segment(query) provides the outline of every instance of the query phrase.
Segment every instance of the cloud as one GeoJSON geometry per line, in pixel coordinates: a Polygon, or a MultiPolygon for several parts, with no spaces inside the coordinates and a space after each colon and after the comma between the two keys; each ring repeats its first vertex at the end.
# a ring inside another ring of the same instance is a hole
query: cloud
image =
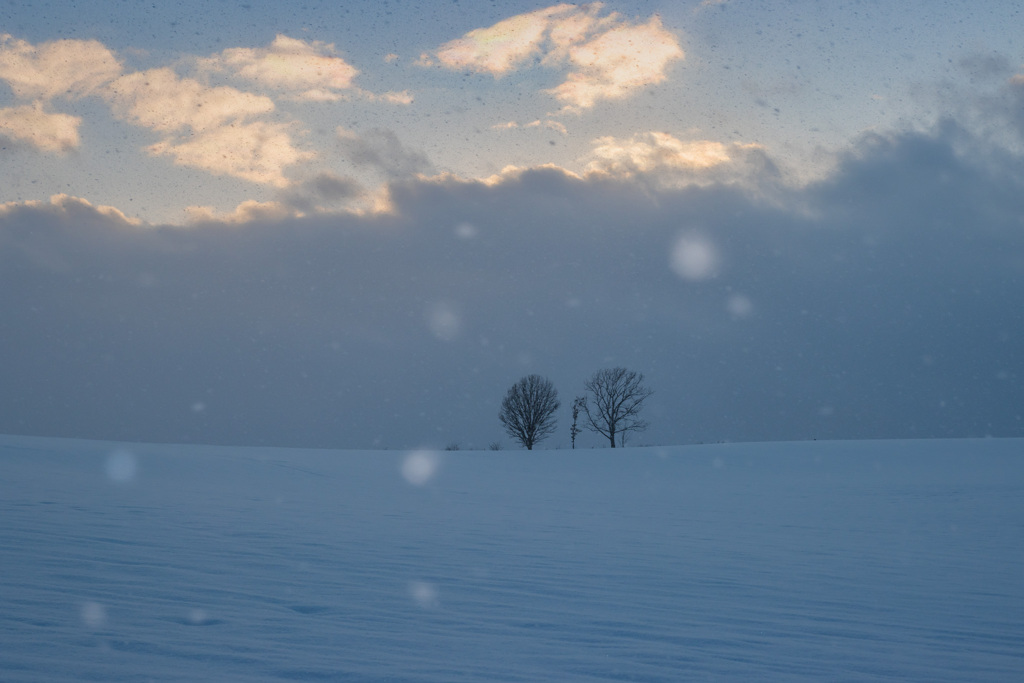
{"type": "Polygon", "coordinates": [[[592,153],[595,158],[587,170],[623,174],[654,171],[660,169],[705,169],[730,161],[727,146],[720,142],[704,140],[684,142],[667,133],[649,132],[626,139],[609,136],[596,139],[592,153]]]}
{"type": "Polygon", "coordinates": [[[624,138],[609,136],[596,139],[585,170],[588,174],[601,174],[624,178],[643,177],[661,186],[684,186],[690,184],[709,184],[745,180],[761,182],[776,180],[779,174],[763,149],[757,144],[725,143],[707,140],[683,141],[665,132],[647,132],[624,138]]]}
{"type": "Polygon", "coordinates": [[[0,109],[0,134],[15,142],[27,144],[42,152],[59,153],[78,148],[80,144],[79,130],[82,118],[72,115],[45,111],[49,100],[60,97],[75,99],[95,93],[121,74],[122,67],[115,55],[99,41],[60,40],[34,45],[4,33],[0,37],[0,78],[8,83],[17,98],[35,100],[32,104],[0,109]]]}
{"type": "Polygon", "coordinates": [[[241,203],[230,213],[225,214],[217,212],[213,207],[205,206],[190,206],[185,209],[187,222],[191,224],[214,223],[236,224],[250,223],[260,221],[277,221],[298,216],[297,212],[278,201],[262,202],[248,200],[241,203]]]}
{"type": "MultiPolygon", "coordinates": [[[[483,448],[501,434],[496,412],[506,386],[530,371],[548,375],[565,396],[581,392],[583,379],[599,368],[620,365],[644,372],[654,390],[642,442],[1022,435],[1024,318],[1017,314],[1024,267],[1024,159],[948,123],[929,131],[866,136],[838,161],[825,178],[803,186],[772,186],[769,199],[742,183],[676,184],[646,182],[661,169],[694,163],[673,157],[674,144],[640,136],[653,151],[630,156],[634,171],[576,176],[554,167],[523,169],[486,181],[412,175],[390,183],[391,212],[358,214],[346,211],[295,216],[282,193],[275,204],[245,204],[236,211],[239,228],[131,226],[125,217],[72,198],[0,207],[0,291],[4,292],[5,333],[0,339],[0,396],[0,431],[133,440],[350,447],[434,447],[454,441],[483,448]]],[[[308,199],[345,198],[355,190],[338,176],[307,180],[308,199]]],[[[714,174],[732,161],[697,170],[714,174]]]]}
{"type": "Polygon", "coordinates": [[[241,120],[273,111],[276,107],[270,98],[242,91],[226,86],[211,87],[192,79],[182,78],[169,68],[164,67],[122,76],[112,83],[105,93],[116,115],[137,125],[161,132],[176,132],[187,128],[197,132],[208,131],[241,120]]]}
{"type": "Polygon", "coordinates": [[[0,78],[7,81],[17,97],[25,99],[38,99],[47,100],[57,97],[77,98],[93,93],[118,76],[122,68],[120,63],[111,51],[98,41],[68,40],[52,41],[35,46],[4,33],[0,38],[0,78]]]}
{"type": "Polygon", "coordinates": [[[568,135],[568,128],[562,122],[551,119],[540,120],[539,119],[525,124],[520,124],[515,121],[510,121],[490,126],[492,130],[508,130],[532,128],[544,128],[549,130],[553,130],[563,135],[568,135]]]}
{"type": "Polygon", "coordinates": [[[555,97],[573,108],[590,108],[600,99],[620,99],[633,94],[640,89],[666,80],[665,72],[669,63],[684,56],[675,36],[664,29],[659,18],[655,15],[646,24],[618,26],[602,33],[586,43],[571,46],[567,54],[573,69],[568,75],[566,81],[550,91],[555,97]]]}
{"type": "Polygon", "coordinates": [[[567,135],[568,131],[566,127],[562,122],[549,119],[544,121],[536,120],[525,125],[524,127],[531,128],[538,128],[542,127],[546,129],[553,130],[563,135],[567,135]]]}
{"type": "Polygon", "coordinates": [[[311,191],[321,200],[331,202],[350,198],[361,193],[361,186],[350,178],[344,178],[328,173],[320,173],[302,186],[311,191]]]}
{"type": "Polygon", "coordinates": [[[1000,96],[994,101],[989,103],[989,113],[996,117],[1002,118],[1016,135],[1018,145],[1024,142],[1024,74],[1017,74],[1010,78],[1000,96]]]}
{"type": "Polygon", "coordinates": [[[388,91],[374,96],[374,99],[392,104],[405,105],[411,105],[414,101],[413,95],[407,90],[401,91],[388,91]]]}
{"type": "Polygon", "coordinates": [[[26,143],[43,152],[60,153],[77,148],[80,142],[79,135],[80,117],[65,114],[45,112],[40,102],[30,105],[0,109],[0,134],[14,141],[26,143]]]}
{"type": "Polygon", "coordinates": [[[336,55],[334,45],[318,41],[309,42],[292,38],[279,34],[268,48],[232,48],[212,57],[199,60],[198,65],[201,71],[227,71],[261,86],[287,93],[296,99],[314,101],[336,101],[341,98],[343,92],[353,87],[353,81],[360,71],[336,55]]]}
{"type": "MultiPolygon", "coordinates": [[[[444,44],[435,53],[439,63],[449,69],[458,70],[466,69],[499,77],[517,68],[530,57],[540,54],[542,43],[556,25],[554,20],[567,17],[580,16],[582,11],[571,5],[562,4],[502,20],[490,27],[472,30],[463,37],[444,44]]],[[[428,54],[422,58],[425,65],[432,63],[428,54]]]]}
{"type": "Polygon", "coordinates": [[[219,223],[230,225],[236,225],[283,220],[346,210],[355,214],[374,206],[376,198],[355,180],[328,172],[322,172],[308,178],[292,182],[278,193],[277,199],[263,202],[252,200],[241,202],[233,211],[224,213],[210,206],[191,206],[186,208],[186,222],[191,225],[219,223]]]}
{"type": "MultiPolygon", "coordinates": [[[[25,142],[44,152],[59,152],[79,147],[79,117],[45,111],[44,102],[57,96],[78,97],[93,94],[104,97],[116,117],[164,135],[160,141],[146,148],[150,155],[172,157],[176,164],[279,187],[287,185],[284,169],[315,157],[312,152],[299,149],[292,140],[293,124],[254,120],[273,112],[276,106],[271,98],[225,86],[212,87],[199,81],[182,77],[167,67],[126,74],[112,52],[97,41],[61,40],[34,46],[6,35],[0,37],[0,77],[8,81],[17,96],[38,98],[34,104],[0,110],[0,133],[14,141],[25,142]]],[[[317,43],[309,44],[279,36],[268,51],[227,51],[222,58],[226,66],[236,67],[242,75],[276,86],[286,81],[298,87],[317,83],[331,88],[351,85],[337,61],[314,54],[330,47],[317,43]]]]}
{"type": "Polygon", "coordinates": [[[169,68],[160,68],[123,76],[112,83],[106,93],[116,115],[135,124],[166,134],[163,140],[148,147],[147,152],[154,156],[170,156],[176,164],[201,169],[217,175],[226,175],[257,183],[283,187],[288,184],[283,171],[289,166],[312,159],[316,154],[297,148],[292,139],[293,125],[250,119],[272,112],[276,107],[270,98],[225,86],[209,87],[193,79],[181,78],[169,68]]]}
{"type": "Polygon", "coordinates": [[[959,67],[973,78],[979,79],[998,78],[1004,78],[1013,73],[1013,67],[1010,61],[1005,55],[988,53],[974,53],[960,60],[959,67]]]}
{"type": "MultiPolygon", "coordinates": [[[[959,66],[965,76],[970,76],[970,86],[959,86],[949,83],[938,94],[929,96],[931,106],[944,113],[943,120],[954,121],[976,133],[982,144],[994,145],[1019,154],[1024,153],[1024,74],[1018,73],[1007,60],[998,55],[970,56],[960,61],[959,66]]],[[[993,150],[974,150],[974,154],[988,154],[993,150]]],[[[974,145],[978,140],[967,140],[966,145],[974,145]]]]}
{"type": "Polygon", "coordinates": [[[348,94],[374,101],[403,105],[411,104],[414,98],[408,90],[387,92],[378,94],[357,87],[354,82],[360,71],[337,54],[335,45],[319,41],[305,41],[278,34],[268,48],[231,48],[210,57],[197,60],[196,65],[200,74],[229,73],[254,85],[280,93],[287,99],[312,102],[337,102],[348,94]]]}
{"type": "Polygon", "coordinates": [[[62,220],[75,220],[83,218],[117,228],[143,225],[141,220],[128,216],[115,207],[103,205],[94,205],[86,199],[60,193],[51,196],[48,202],[33,200],[22,202],[8,202],[0,205],[0,217],[10,217],[22,213],[41,214],[62,220]]]}
{"type": "Polygon", "coordinates": [[[339,176],[329,172],[323,172],[300,182],[296,182],[282,192],[281,201],[299,215],[305,215],[347,208],[351,209],[356,206],[355,202],[367,199],[367,193],[361,184],[351,178],[339,176]]]}
{"type": "Polygon", "coordinates": [[[421,173],[428,173],[432,171],[433,165],[423,152],[408,149],[393,131],[380,128],[372,129],[363,134],[357,134],[343,128],[337,128],[337,134],[343,153],[350,162],[359,167],[377,170],[392,179],[406,177],[421,173]]]}
{"type": "Polygon", "coordinates": [[[289,184],[282,171],[287,167],[314,158],[315,152],[299,150],[293,145],[289,125],[259,121],[222,126],[181,139],[167,139],[150,146],[146,149],[153,156],[170,156],[176,164],[201,169],[217,175],[226,175],[243,179],[255,183],[284,187],[289,184]]]}
{"type": "Polygon", "coordinates": [[[659,17],[653,16],[645,23],[631,23],[615,13],[600,17],[601,3],[579,5],[562,4],[512,17],[487,28],[476,29],[459,38],[444,44],[432,55],[424,53],[419,63],[425,66],[437,64],[449,69],[489,73],[498,78],[534,61],[555,69],[567,65],[569,70],[564,83],[547,91],[571,108],[577,110],[592,107],[600,100],[625,98],[647,86],[666,80],[665,72],[670,62],[685,57],[676,37],[664,28],[659,17]]]}

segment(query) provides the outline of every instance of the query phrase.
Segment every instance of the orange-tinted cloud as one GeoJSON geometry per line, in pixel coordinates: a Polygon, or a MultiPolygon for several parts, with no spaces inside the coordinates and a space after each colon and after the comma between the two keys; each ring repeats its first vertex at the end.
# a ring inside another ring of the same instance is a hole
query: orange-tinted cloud
{"type": "Polygon", "coordinates": [[[683,141],[665,132],[646,132],[623,139],[609,136],[596,139],[585,170],[587,174],[605,175],[620,178],[644,177],[646,181],[660,187],[676,187],[695,184],[729,183],[757,177],[766,178],[775,174],[774,166],[767,159],[762,146],[755,144],[726,143],[710,140],[683,141]]]}
{"type": "Polygon", "coordinates": [[[568,48],[568,57],[572,69],[563,83],[550,91],[557,99],[574,108],[589,108],[599,100],[625,98],[643,87],[664,81],[666,69],[671,61],[683,58],[684,54],[674,35],[664,29],[659,18],[655,15],[644,25],[621,25],[603,32],[588,41],[568,48]]]}
{"type": "Polygon", "coordinates": [[[60,40],[34,45],[6,34],[0,37],[0,79],[7,81],[17,97],[27,99],[51,99],[58,96],[81,97],[94,92],[119,75],[122,69],[121,64],[110,50],[97,40],[60,40]]]}
{"type": "Polygon", "coordinates": [[[107,92],[115,114],[138,125],[159,131],[171,132],[189,128],[195,131],[206,131],[232,121],[270,112],[275,108],[273,101],[267,97],[241,91],[227,86],[209,87],[195,80],[179,77],[172,69],[164,67],[122,76],[112,83],[107,92]]]}
{"type": "Polygon", "coordinates": [[[598,138],[592,151],[593,160],[588,167],[588,171],[598,171],[616,175],[625,175],[671,169],[704,169],[730,161],[728,149],[723,143],[709,140],[691,141],[682,141],[667,133],[659,132],[649,132],[626,138],[617,138],[610,136],[598,138]]]}
{"type": "Polygon", "coordinates": [[[286,92],[296,99],[315,101],[335,101],[341,98],[341,92],[353,87],[353,81],[360,71],[335,54],[334,45],[318,41],[308,42],[279,34],[268,48],[232,48],[206,59],[199,60],[199,69],[215,71],[228,71],[259,85],[275,90],[286,92]]]}
{"type": "Polygon", "coordinates": [[[79,133],[80,117],[65,114],[45,112],[40,102],[30,105],[0,109],[0,134],[18,142],[26,143],[41,151],[53,153],[64,152],[78,147],[80,142],[79,133]]]}
{"type": "Polygon", "coordinates": [[[282,187],[288,184],[283,171],[288,166],[312,158],[315,154],[297,148],[292,139],[292,127],[287,124],[249,119],[274,111],[275,105],[270,98],[226,86],[210,87],[192,79],[182,78],[169,68],[160,68],[123,76],[111,84],[107,94],[115,115],[136,124],[165,134],[164,139],[146,149],[153,156],[170,156],[176,164],[201,169],[216,175],[228,175],[252,182],[282,187]]]}
{"type": "Polygon", "coordinates": [[[657,15],[642,23],[631,23],[616,13],[600,16],[601,3],[580,6],[562,4],[505,19],[487,28],[476,29],[443,45],[432,55],[421,56],[420,65],[438,65],[454,70],[467,70],[491,74],[498,78],[521,67],[533,58],[547,67],[569,67],[565,82],[548,91],[569,108],[577,110],[592,107],[598,100],[626,98],[641,88],[665,80],[667,67],[673,60],[682,59],[684,54],[675,35],[665,29],[657,15]]]}
{"type": "Polygon", "coordinates": [[[149,147],[148,152],[155,156],[164,155],[172,157],[176,164],[201,169],[216,175],[227,175],[257,183],[283,187],[289,184],[283,173],[286,167],[313,158],[315,153],[299,149],[294,145],[288,125],[260,121],[223,126],[183,139],[166,139],[149,147]]]}
{"type": "MultiPolygon", "coordinates": [[[[540,53],[546,37],[557,23],[568,15],[577,14],[580,10],[572,5],[563,4],[515,16],[501,21],[490,27],[472,30],[461,38],[450,41],[437,49],[436,58],[440,64],[451,69],[465,69],[493,74],[497,77],[515,69],[530,57],[540,53]]],[[[428,54],[420,59],[425,63],[433,63],[428,54]]]]}

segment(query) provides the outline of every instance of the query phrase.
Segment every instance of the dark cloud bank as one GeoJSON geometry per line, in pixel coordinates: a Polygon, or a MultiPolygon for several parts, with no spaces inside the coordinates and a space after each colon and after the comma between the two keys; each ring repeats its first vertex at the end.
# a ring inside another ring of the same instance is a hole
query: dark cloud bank
{"type": "Polygon", "coordinates": [[[408,181],[393,186],[396,214],[376,217],[333,216],[228,227],[136,229],[85,206],[18,208],[0,218],[0,280],[3,322],[0,337],[0,432],[130,440],[341,447],[392,447],[510,444],[496,417],[506,387],[525,373],[538,372],[552,378],[564,399],[560,431],[542,446],[568,445],[568,405],[589,373],[616,364],[643,371],[656,392],[649,404],[650,428],[635,445],[740,440],[913,437],[1024,436],[1024,162],[948,124],[933,131],[864,139],[827,180],[796,190],[757,191],[725,185],[667,191],[641,180],[577,179],[555,170],[532,170],[498,184],[408,181]],[[712,247],[719,258],[707,278],[687,279],[672,265],[681,239],[712,247]]]}

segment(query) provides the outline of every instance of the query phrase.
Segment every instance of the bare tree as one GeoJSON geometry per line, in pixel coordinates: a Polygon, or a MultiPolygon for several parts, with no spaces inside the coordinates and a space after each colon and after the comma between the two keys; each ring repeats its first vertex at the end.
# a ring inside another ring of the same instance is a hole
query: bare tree
{"type": "Polygon", "coordinates": [[[570,429],[570,433],[572,449],[575,449],[575,440],[582,430],[578,427],[578,420],[580,412],[586,401],[586,397],[582,396],[577,396],[574,400],[572,406],[572,424],[570,429]]]}
{"type": "Polygon", "coordinates": [[[643,431],[649,425],[639,417],[644,401],[654,392],[643,384],[644,375],[621,367],[597,371],[584,385],[589,395],[581,406],[585,416],[584,427],[609,439],[611,448],[616,448],[616,435],[620,445],[624,444],[628,432],[643,431]]]}
{"type": "Polygon", "coordinates": [[[531,374],[522,378],[509,389],[501,405],[499,418],[509,436],[520,442],[527,450],[531,450],[534,445],[554,432],[556,424],[555,413],[560,406],[556,390],[550,380],[535,374],[531,374]]]}

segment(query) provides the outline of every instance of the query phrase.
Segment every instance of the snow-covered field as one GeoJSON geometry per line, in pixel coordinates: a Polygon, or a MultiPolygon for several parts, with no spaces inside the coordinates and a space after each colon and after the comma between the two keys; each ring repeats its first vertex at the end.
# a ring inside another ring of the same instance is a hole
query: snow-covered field
{"type": "Polygon", "coordinates": [[[513,452],[344,452],[157,446],[0,437],[0,677],[4,681],[524,681],[837,680],[1010,681],[1024,678],[1024,440],[978,440],[739,444],[640,449],[513,452]]]}

